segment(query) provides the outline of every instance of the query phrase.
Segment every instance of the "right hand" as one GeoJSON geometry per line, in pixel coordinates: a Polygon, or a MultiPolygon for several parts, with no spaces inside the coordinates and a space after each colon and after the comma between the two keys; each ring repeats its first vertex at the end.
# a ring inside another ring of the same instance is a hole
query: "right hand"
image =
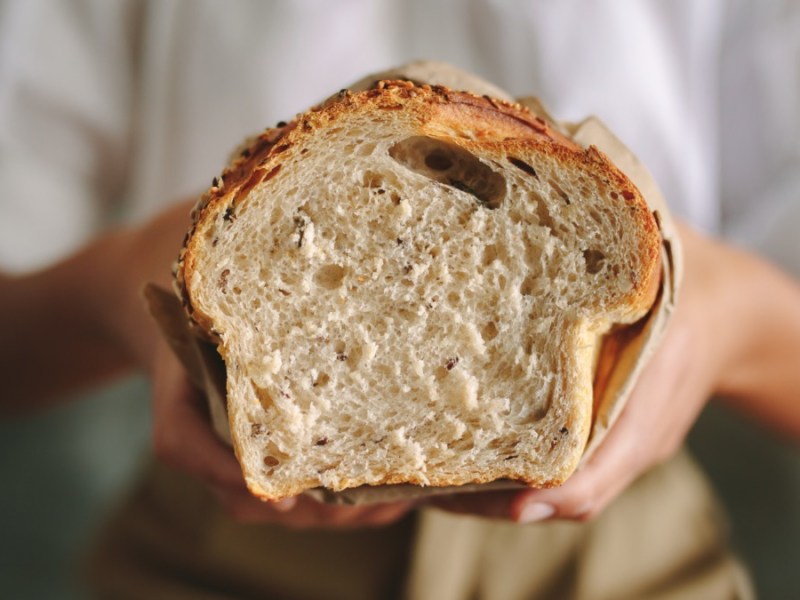
{"type": "Polygon", "coordinates": [[[169,289],[172,282],[171,267],[178,255],[180,241],[190,225],[189,218],[192,200],[168,209],[149,222],[135,229],[118,232],[99,258],[105,266],[97,280],[101,284],[96,304],[101,327],[117,347],[151,376],[153,398],[153,443],[157,458],[171,467],[189,474],[204,482],[229,514],[238,521],[279,523],[291,527],[350,527],[383,525],[398,519],[410,510],[411,504],[403,503],[358,507],[325,505],[306,497],[291,498],[272,503],[259,500],[247,490],[240,467],[232,449],[221,441],[212,430],[205,397],[189,381],[183,368],[166,344],[144,307],[140,292],[145,283],[152,282],[169,289]]]}

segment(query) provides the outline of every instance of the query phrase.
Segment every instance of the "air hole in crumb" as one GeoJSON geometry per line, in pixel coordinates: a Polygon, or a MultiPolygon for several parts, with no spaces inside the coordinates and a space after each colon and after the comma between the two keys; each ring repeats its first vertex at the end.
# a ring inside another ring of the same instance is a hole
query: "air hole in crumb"
{"type": "Polygon", "coordinates": [[[523,348],[524,352],[528,355],[532,355],[534,346],[534,341],[532,337],[526,337],[526,338],[523,344],[523,348]]]}
{"type": "Polygon", "coordinates": [[[549,179],[548,182],[556,196],[565,202],[565,204],[570,205],[571,203],[570,199],[568,195],[558,183],[552,179],[549,179]]]}
{"type": "Polygon", "coordinates": [[[524,172],[538,179],[538,175],[533,167],[524,161],[518,158],[509,155],[508,159],[512,164],[524,172]]]}
{"type": "Polygon", "coordinates": [[[364,143],[359,146],[356,150],[356,155],[361,156],[368,156],[374,152],[376,145],[375,143],[371,143],[367,142],[369,143],[364,143]]]}
{"type": "Polygon", "coordinates": [[[260,404],[266,412],[274,406],[274,398],[266,388],[263,388],[252,383],[253,390],[260,404]]]}
{"type": "Polygon", "coordinates": [[[459,303],[461,299],[461,295],[456,292],[450,292],[447,296],[447,300],[449,303],[454,305],[459,303]]]}
{"type": "Polygon", "coordinates": [[[603,252],[593,249],[588,249],[583,251],[583,255],[586,265],[586,271],[590,274],[595,274],[601,271],[604,266],[606,257],[603,252]]]}
{"type": "Polygon", "coordinates": [[[371,189],[381,188],[383,182],[383,178],[380,174],[369,170],[364,172],[362,180],[365,186],[371,189]]]}
{"type": "Polygon", "coordinates": [[[318,269],[314,276],[314,280],[317,285],[329,289],[334,289],[341,286],[343,280],[346,272],[344,268],[335,264],[329,264],[318,269]]]}
{"type": "Polygon", "coordinates": [[[415,321],[417,317],[416,313],[410,310],[403,308],[399,308],[401,309],[397,309],[397,316],[407,321],[415,321]]]}
{"type": "Polygon", "coordinates": [[[534,295],[536,291],[538,291],[539,286],[539,282],[538,278],[528,275],[523,281],[520,286],[520,293],[525,296],[534,295]]]}
{"type": "Polygon", "coordinates": [[[426,156],[425,155],[424,164],[429,168],[436,171],[445,171],[449,169],[453,166],[453,160],[447,155],[439,150],[435,150],[426,156]]]}
{"type": "Polygon", "coordinates": [[[497,245],[491,244],[484,247],[482,262],[483,266],[487,266],[496,260],[498,256],[497,245]]]}
{"type": "Polygon", "coordinates": [[[506,182],[503,176],[496,172],[469,151],[455,144],[424,136],[413,136],[396,143],[389,150],[389,155],[408,169],[438,182],[455,188],[472,195],[483,206],[490,209],[499,208],[503,203],[506,193],[506,182]]]}
{"type": "Polygon", "coordinates": [[[226,293],[227,291],[228,278],[230,274],[230,269],[225,268],[220,274],[218,282],[218,286],[223,293],[226,293]]]}
{"type": "Polygon", "coordinates": [[[323,372],[319,374],[313,384],[312,383],[313,387],[324,387],[330,380],[330,376],[323,372]]]}
{"type": "Polygon", "coordinates": [[[360,365],[363,352],[362,348],[360,346],[356,346],[348,353],[346,361],[350,368],[355,369],[360,365]]]}
{"type": "Polygon", "coordinates": [[[496,325],[492,320],[482,327],[481,336],[484,341],[490,341],[494,339],[498,334],[498,330],[496,325]]]}
{"type": "Polygon", "coordinates": [[[345,342],[340,340],[341,341],[337,341],[334,345],[334,351],[338,354],[342,354],[346,351],[346,346],[345,342]]]}
{"type": "Polygon", "coordinates": [[[270,456],[266,456],[263,460],[265,466],[270,467],[274,467],[280,464],[280,462],[276,457],[270,456]]]}

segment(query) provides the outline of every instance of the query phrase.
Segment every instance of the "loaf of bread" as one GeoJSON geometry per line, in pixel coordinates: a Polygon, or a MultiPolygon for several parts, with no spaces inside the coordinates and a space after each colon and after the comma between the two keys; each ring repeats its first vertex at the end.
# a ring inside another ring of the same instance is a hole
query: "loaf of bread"
{"type": "Polygon", "coordinates": [[[438,87],[391,80],[362,93],[343,92],[323,105],[253,139],[199,202],[178,266],[177,282],[192,321],[216,343],[226,365],[228,409],[234,448],[251,492],[265,499],[281,499],[319,486],[336,491],[358,486],[408,483],[424,486],[449,486],[509,479],[535,486],[560,485],[574,470],[585,447],[592,417],[593,370],[600,338],[616,324],[632,323],[648,312],[659,284],[660,236],[655,220],[636,187],[595,148],[582,149],[519,105],[438,87]]]}

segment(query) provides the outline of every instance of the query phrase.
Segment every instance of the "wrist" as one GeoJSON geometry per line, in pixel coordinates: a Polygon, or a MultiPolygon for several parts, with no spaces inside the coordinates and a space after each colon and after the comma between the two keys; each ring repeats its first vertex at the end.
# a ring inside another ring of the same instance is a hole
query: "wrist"
{"type": "Polygon", "coordinates": [[[795,407],[800,390],[800,371],[796,364],[796,357],[800,355],[800,288],[795,281],[759,257],[690,232],[687,236],[687,279],[692,276],[694,285],[684,287],[701,291],[700,310],[695,311],[694,327],[703,329],[707,338],[706,348],[711,374],[710,393],[768,425],[795,438],[800,437],[800,412],[795,407]]]}
{"type": "Polygon", "coordinates": [[[131,367],[131,362],[114,340],[104,322],[95,297],[99,287],[107,285],[101,264],[116,245],[111,234],[96,241],[73,256],[44,270],[17,277],[3,279],[0,295],[0,308],[7,317],[0,352],[0,365],[9,387],[7,396],[12,402],[2,405],[3,410],[14,412],[29,410],[60,399],[77,390],[102,382],[119,375],[131,367]]]}
{"type": "Polygon", "coordinates": [[[681,236],[686,254],[684,283],[678,303],[678,310],[688,311],[692,315],[685,324],[692,329],[692,338],[699,347],[694,349],[698,359],[706,362],[709,395],[731,392],[739,387],[738,375],[747,366],[753,340],[758,334],[758,326],[753,315],[755,305],[753,295],[757,293],[754,280],[758,270],[753,258],[726,245],[686,227],[681,227],[681,236]]]}

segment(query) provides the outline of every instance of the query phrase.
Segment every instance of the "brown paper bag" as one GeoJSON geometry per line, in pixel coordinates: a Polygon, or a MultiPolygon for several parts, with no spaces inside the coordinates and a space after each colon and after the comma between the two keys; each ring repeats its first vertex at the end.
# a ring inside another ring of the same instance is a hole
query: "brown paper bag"
{"type": "MultiPolygon", "coordinates": [[[[622,410],[639,375],[661,339],[675,306],[681,275],[681,254],[680,241],[665,202],[649,172],[629,150],[596,118],[590,117],[578,123],[557,122],[552,118],[536,97],[526,97],[516,100],[584,148],[593,145],[605,153],[637,186],[655,215],[662,232],[662,283],[658,298],[648,314],[640,322],[616,331],[604,339],[595,382],[595,408],[589,440],[583,456],[582,463],[596,450],[622,410]]],[[[148,283],[144,291],[145,300],[163,335],[186,369],[192,382],[207,395],[213,428],[220,437],[230,443],[225,397],[224,366],[214,347],[194,333],[180,302],[174,293],[148,283]]],[[[404,484],[360,487],[336,492],[321,488],[305,492],[321,501],[343,504],[364,504],[444,494],[517,488],[524,487],[520,483],[501,480],[486,484],[445,487],[423,487],[404,484]]],[[[444,63],[421,61],[366,77],[349,88],[355,91],[367,89],[375,82],[384,79],[408,79],[418,83],[438,84],[453,88],[510,100],[509,95],[489,83],[444,63]]]]}

